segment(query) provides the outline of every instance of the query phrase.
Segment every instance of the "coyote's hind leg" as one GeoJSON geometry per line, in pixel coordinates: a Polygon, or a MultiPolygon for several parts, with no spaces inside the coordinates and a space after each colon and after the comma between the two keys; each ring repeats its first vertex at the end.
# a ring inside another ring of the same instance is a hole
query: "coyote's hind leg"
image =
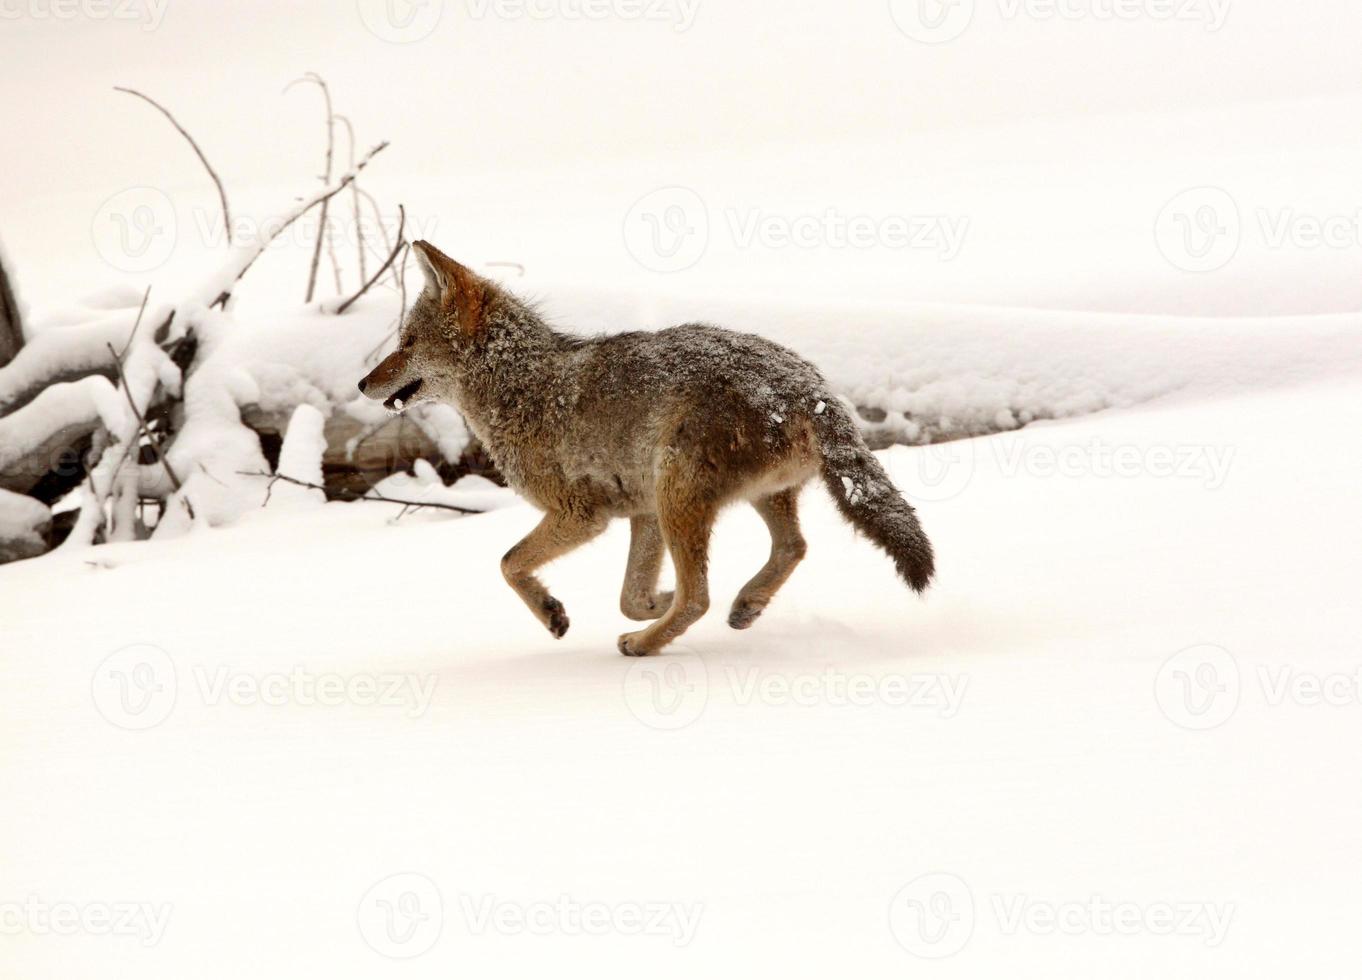
{"type": "Polygon", "coordinates": [[[688,481],[681,475],[658,481],[658,520],[667,549],[672,558],[676,574],[676,589],[671,604],[660,618],[645,629],[621,635],[618,645],[620,652],[628,656],[643,656],[653,654],[682,634],[707,611],[709,602],[707,572],[709,538],[718,507],[702,487],[688,481]]]}
{"type": "Polygon", "coordinates": [[[806,543],[800,531],[797,512],[797,501],[800,488],[795,486],[755,501],[753,505],[765,522],[771,534],[771,551],[767,562],[741,590],[731,608],[728,623],[733,629],[746,629],[752,625],[769,603],[776,592],[785,582],[806,553],[806,543]]]}
{"type": "Polygon", "coordinates": [[[547,513],[533,531],[506,553],[501,562],[502,572],[507,581],[535,615],[556,638],[561,638],[568,629],[569,621],[563,606],[533,574],[534,570],[584,544],[602,532],[608,522],[595,514],[581,515],[560,511],[547,513]]]}
{"type": "Polygon", "coordinates": [[[656,589],[666,550],[656,515],[637,515],[630,519],[631,538],[627,568],[620,600],[620,609],[626,617],[639,621],[655,620],[665,613],[672,601],[672,592],[658,593],[656,589]]]}

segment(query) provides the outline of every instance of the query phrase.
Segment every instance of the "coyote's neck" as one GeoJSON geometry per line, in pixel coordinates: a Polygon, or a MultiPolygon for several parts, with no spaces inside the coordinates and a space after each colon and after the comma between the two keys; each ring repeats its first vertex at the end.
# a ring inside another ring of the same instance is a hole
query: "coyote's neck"
{"type": "Polygon", "coordinates": [[[460,406],[474,432],[501,468],[517,470],[516,447],[540,442],[537,437],[553,417],[556,395],[563,390],[566,340],[530,311],[517,309],[502,314],[489,324],[484,339],[470,350],[461,375],[460,406]]]}

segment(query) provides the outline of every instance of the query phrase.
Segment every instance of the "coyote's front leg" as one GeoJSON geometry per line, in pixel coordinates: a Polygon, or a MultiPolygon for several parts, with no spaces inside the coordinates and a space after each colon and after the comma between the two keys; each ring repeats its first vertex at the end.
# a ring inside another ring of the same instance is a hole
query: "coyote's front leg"
{"type": "Polygon", "coordinates": [[[534,570],[591,540],[605,529],[607,521],[595,514],[580,515],[564,511],[548,512],[533,531],[507,552],[501,563],[502,572],[507,581],[536,616],[556,638],[562,638],[569,626],[569,621],[563,606],[533,574],[534,570]]]}

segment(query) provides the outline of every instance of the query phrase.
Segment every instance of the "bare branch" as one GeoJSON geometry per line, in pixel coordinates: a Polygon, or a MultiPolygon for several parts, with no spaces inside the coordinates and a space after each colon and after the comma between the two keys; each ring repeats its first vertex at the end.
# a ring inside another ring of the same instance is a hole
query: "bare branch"
{"type": "Polygon", "coordinates": [[[0,260],[0,367],[6,366],[17,355],[24,345],[25,339],[19,306],[10,277],[10,273],[0,260]]]}
{"type": "Polygon", "coordinates": [[[384,263],[366,283],[362,286],[358,292],[339,306],[336,311],[337,315],[342,314],[362,296],[383,274],[392,264],[406,244],[404,239],[405,215],[404,207],[399,204],[399,223],[396,236],[397,243],[384,263]]]}
{"type": "MultiPolygon", "coordinates": [[[[357,494],[342,490],[332,491],[343,496],[345,502],[363,501],[382,502],[401,505],[407,508],[436,508],[464,514],[479,514],[485,512],[477,510],[439,502],[421,501],[413,501],[387,497],[372,491],[365,494],[357,494]]],[[[239,475],[266,478],[271,482],[282,481],[305,488],[327,491],[325,486],[277,473],[272,474],[259,472],[239,471],[239,475]]]]}
{"type": "MultiPolygon", "coordinates": [[[[359,276],[361,283],[367,279],[365,243],[361,214],[359,185],[356,181],[351,187],[359,269],[359,276]]],[[[347,116],[337,114],[334,118],[344,124],[348,135],[348,153],[349,165],[353,170],[354,162],[355,138],[353,126],[347,116]]]]}
{"type": "MultiPolygon", "coordinates": [[[[324,79],[315,72],[310,72],[286,86],[285,93],[296,84],[310,82],[320,87],[325,105],[327,133],[327,148],[324,173],[321,177],[323,184],[329,184],[332,178],[334,150],[334,124],[335,118],[328,86],[324,79]]],[[[314,296],[323,243],[327,235],[329,199],[321,201],[318,234],[311,262],[304,303],[310,303],[314,296]]]]}
{"type": "MultiPolygon", "coordinates": [[[[383,239],[384,253],[375,253],[379,255],[384,254],[391,248],[391,244],[381,210],[377,202],[371,194],[356,183],[356,188],[358,192],[369,204],[372,210],[374,219],[379,232],[383,239]]],[[[396,271],[390,271],[395,286],[398,285],[396,271]]]]}
{"type": "Polygon", "coordinates": [[[326,239],[327,253],[333,272],[336,294],[340,294],[343,290],[342,276],[340,264],[336,251],[334,236],[331,236],[329,226],[323,226],[322,233],[326,239]]]}
{"type": "Polygon", "coordinates": [[[132,344],[138,330],[144,314],[151,288],[150,283],[144,292],[136,319],[127,339],[122,349],[116,356],[116,361],[121,362],[126,355],[132,344]]]}
{"type": "Polygon", "coordinates": [[[227,198],[222,181],[195,140],[166,108],[146,95],[130,88],[115,86],[113,90],[132,95],[145,101],[160,111],[188,142],[204,166],[217,188],[223,214],[228,244],[232,244],[233,230],[227,198]]]}
{"type": "MultiPolygon", "coordinates": [[[[390,144],[385,141],[372,148],[352,169],[329,188],[298,205],[284,220],[253,244],[239,265],[231,281],[232,286],[239,280],[276,237],[311,209],[330,199],[350,185],[374,157],[390,144]]],[[[224,306],[231,296],[230,285],[208,304],[214,306],[224,306]]]]}
{"type": "MultiPolygon", "coordinates": [[[[124,392],[129,405],[138,423],[140,434],[150,442],[154,442],[144,416],[134,400],[123,369],[121,360],[110,343],[108,347],[110,354],[114,357],[121,388],[124,392]]],[[[158,449],[157,454],[170,482],[177,493],[183,488],[180,480],[163,452],[158,449]]],[[[192,505],[187,497],[182,497],[190,518],[195,517],[192,505]]]]}

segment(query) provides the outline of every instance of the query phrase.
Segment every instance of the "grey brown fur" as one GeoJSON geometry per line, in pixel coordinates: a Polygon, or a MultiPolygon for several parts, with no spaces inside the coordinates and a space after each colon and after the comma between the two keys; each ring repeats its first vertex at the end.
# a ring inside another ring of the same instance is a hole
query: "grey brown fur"
{"type": "Polygon", "coordinates": [[[698,324],[587,339],[554,331],[528,305],[420,241],[415,245],[428,285],[406,319],[398,348],[360,383],[361,392],[396,409],[431,399],[455,404],[513,488],[545,513],[539,525],[501,560],[504,577],[555,637],[568,629],[567,614],[534,575],[536,569],[597,536],[614,517],[630,519],[632,540],[620,606],[625,615],[651,625],[619,637],[619,650],[632,657],[657,653],[708,610],[708,537],[719,509],[738,500],[752,503],[771,531],[769,560],[741,590],[729,613],[730,626],[750,627],[806,553],[797,515],[797,493],[812,476],[820,474],[843,515],[892,557],[906,583],[921,592],[933,574],[933,552],[911,506],[899,494],[817,369],[792,352],[763,338],[698,324]],[[663,556],[670,553],[676,572],[676,594],[656,592],[663,556]]]}

